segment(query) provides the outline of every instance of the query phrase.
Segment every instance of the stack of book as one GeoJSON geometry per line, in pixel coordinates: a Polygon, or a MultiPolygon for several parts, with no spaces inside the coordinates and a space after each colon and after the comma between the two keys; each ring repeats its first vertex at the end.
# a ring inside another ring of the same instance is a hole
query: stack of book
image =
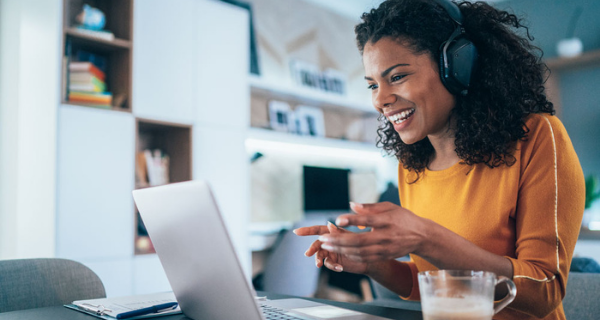
{"type": "Polygon", "coordinates": [[[69,63],[69,85],[68,102],[79,103],[93,106],[104,107],[111,107],[112,101],[112,95],[110,92],[106,92],[105,73],[102,71],[91,62],[83,62],[75,61],[69,63]]]}

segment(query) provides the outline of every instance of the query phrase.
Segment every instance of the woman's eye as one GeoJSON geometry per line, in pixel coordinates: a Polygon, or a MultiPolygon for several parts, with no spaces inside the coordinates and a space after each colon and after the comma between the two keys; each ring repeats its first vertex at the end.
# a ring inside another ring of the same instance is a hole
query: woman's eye
{"type": "Polygon", "coordinates": [[[378,88],[379,87],[375,84],[370,84],[368,87],[368,89],[373,90],[378,88]]]}
{"type": "Polygon", "coordinates": [[[398,81],[405,77],[405,75],[395,75],[391,77],[391,81],[393,82],[398,81]]]}

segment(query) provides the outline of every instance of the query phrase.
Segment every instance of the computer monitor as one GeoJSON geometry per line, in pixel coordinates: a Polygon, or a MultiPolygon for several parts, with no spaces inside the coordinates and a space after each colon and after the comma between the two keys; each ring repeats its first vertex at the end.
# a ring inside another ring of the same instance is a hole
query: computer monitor
{"type": "Polygon", "coordinates": [[[309,166],[303,166],[303,173],[304,209],[306,213],[316,212],[339,211],[347,211],[350,209],[349,204],[349,169],[332,168],[309,166]]]}

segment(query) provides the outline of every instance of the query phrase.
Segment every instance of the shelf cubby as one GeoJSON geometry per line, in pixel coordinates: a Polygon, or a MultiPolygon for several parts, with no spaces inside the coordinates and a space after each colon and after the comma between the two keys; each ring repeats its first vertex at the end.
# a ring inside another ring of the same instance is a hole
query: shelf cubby
{"type": "MultiPolygon", "coordinates": [[[[188,125],[138,118],[136,121],[136,155],[145,150],[152,150],[159,149],[164,154],[169,156],[169,183],[188,181],[192,179],[192,126],[188,125]]],[[[136,207],[135,230],[135,254],[145,254],[154,253],[152,245],[146,234],[144,234],[144,229],[136,207]]],[[[139,185],[139,178],[136,178],[136,188],[143,188],[149,185],[139,185]]],[[[138,161],[136,161],[136,172],[140,169],[138,161]]]]}
{"type": "Polygon", "coordinates": [[[72,61],[79,50],[84,50],[103,57],[107,59],[107,66],[105,71],[106,77],[105,82],[107,87],[106,91],[112,93],[112,104],[111,109],[130,112],[132,108],[131,98],[132,94],[132,44],[133,26],[132,22],[133,16],[133,0],[64,0],[63,39],[64,56],[63,63],[63,85],[62,104],[75,104],[85,106],[94,106],[91,104],[68,101],[67,93],[69,82],[68,64],[72,61]],[[105,15],[106,23],[104,30],[114,33],[114,39],[109,40],[81,32],[76,28],[76,17],[81,11],[84,4],[87,4],[102,11],[105,15]]]}

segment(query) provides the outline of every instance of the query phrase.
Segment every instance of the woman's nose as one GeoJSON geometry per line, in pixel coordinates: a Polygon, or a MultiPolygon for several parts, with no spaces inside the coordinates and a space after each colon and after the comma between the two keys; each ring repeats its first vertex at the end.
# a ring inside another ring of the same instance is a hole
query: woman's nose
{"type": "Polygon", "coordinates": [[[396,96],[390,89],[390,87],[384,84],[383,84],[379,86],[377,91],[373,93],[373,103],[376,108],[381,109],[382,109],[396,102],[397,97],[396,96]]]}

